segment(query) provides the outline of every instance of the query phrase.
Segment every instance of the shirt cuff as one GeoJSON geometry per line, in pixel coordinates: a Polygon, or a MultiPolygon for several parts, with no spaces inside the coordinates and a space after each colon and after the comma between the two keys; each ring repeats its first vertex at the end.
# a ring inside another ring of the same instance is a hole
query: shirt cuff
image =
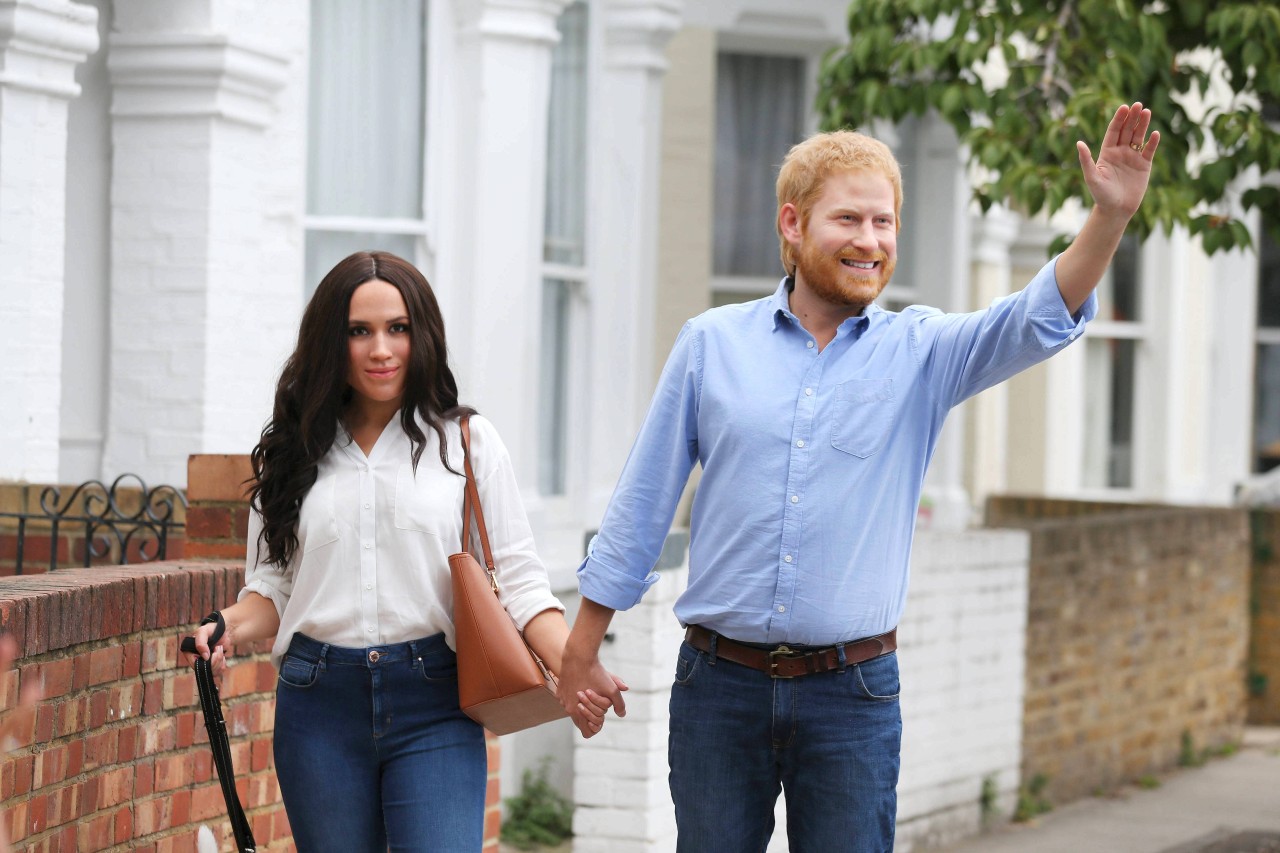
{"type": "Polygon", "coordinates": [[[1044,266],[1033,280],[1028,290],[1033,300],[1027,315],[1032,319],[1038,342],[1046,349],[1058,349],[1071,343],[1082,335],[1088,322],[1096,317],[1098,306],[1096,292],[1092,292],[1074,316],[1069,312],[1058,287],[1056,276],[1057,256],[1044,266]]]}
{"type": "Polygon", "coordinates": [[[642,579],[638,579],[628,572],[604,564],[598,557],[589,554],[578,567],[579,593],[585,598],[616,611],[628,610],[640,602],[647,590],[660,579],[658,573],[652,571],[642,579]]]}
{"type": "Polygon", "coordinates": [[[525,596],[516,601],[512,601],[508,609],[508,613],[518,630],[523,632],[528,623],[539,614],[548,610],[557,610],[563,613],[565,609],[562,603],[548,592],[547,594],[525,596]]]}

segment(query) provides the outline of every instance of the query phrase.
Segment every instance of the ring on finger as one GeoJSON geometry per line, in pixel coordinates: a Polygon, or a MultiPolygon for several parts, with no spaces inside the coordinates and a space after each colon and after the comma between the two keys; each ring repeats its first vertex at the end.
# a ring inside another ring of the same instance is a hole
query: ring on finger
{"type": "Polygon", "coordinates": [[[1140,152],[1144,149],[1145,145],[1144,143],[1130,142],[1129,147],[1136,152],[1140,152]]]}

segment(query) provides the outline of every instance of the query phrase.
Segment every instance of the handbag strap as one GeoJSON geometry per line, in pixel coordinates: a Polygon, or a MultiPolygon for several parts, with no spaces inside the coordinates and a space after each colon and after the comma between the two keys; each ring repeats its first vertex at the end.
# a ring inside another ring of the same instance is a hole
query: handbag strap
{"type": "MultiPolygon", "coordinates": [[[[182,642],[182,650],[197,655],[194,666],[195,677],[214,763],[221,786],[237,848],[242,853],[255,853],[257,845],[237,794],[230,746],[217,686],[213,675],[211,662],[196,654],[194,637],[185,637],[182,642]]],[[[211,639],[210,646],[215,642],[221,631],[217,631],[211,639]]]]}
{"type": "Polygon", "coordinates": [[[470,440],[469,415],[464,415],[460,420],[466,484],[463,506],[463,517],[461,550],[465,552],[470,551],[470,523],[472,515],[475,517],[485,565],[495,592],[497,591],[496,578],[496,570],[488,538],[487,529],[479,496],[469,450],[470,440]]]}

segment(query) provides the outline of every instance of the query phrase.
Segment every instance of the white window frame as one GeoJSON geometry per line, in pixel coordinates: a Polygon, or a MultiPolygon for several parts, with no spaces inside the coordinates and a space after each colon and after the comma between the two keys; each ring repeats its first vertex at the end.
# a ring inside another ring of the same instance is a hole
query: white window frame
{"type": "MultiPolygon", "coordinates": [[[[431,282],[434,278],[434,263],[436,255],[435,231],[428,213],[430,193],[434,170],[428,156],[430,148],[430,129],[434,125],[433,112],[438,110],[432,84],[436,74],[439,57],[432,37],[443,30],[438,16],[438,4],[429,0],[421,0],[423,7],[423,70],[422,91],[425,102],[423,112],[422,142],[419,154],[422,164],[421,208],[419,218],[332,215],[314,215],[306,212],[309,200],[305,201],[302,222],[304,233],[304,253],[307,237],[314,232],[401,235],[415,237],[413,257],[408,258],[431,282]]],[[[303,282],[303,291],[308,297],[318,284],[319,280],[303,282]]],[[[310,140],[308,131],[306,142],[309,151],[310,140]]]]}

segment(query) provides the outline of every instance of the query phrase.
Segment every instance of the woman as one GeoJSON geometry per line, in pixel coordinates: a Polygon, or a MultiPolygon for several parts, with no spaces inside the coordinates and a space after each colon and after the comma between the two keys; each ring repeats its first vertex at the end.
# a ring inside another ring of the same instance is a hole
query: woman
{"type": "MultiPolygon", "coordinates": [[[[473,411],[458,404],[456,382],[448,365],[443,319],[429,283],[410,263],[384,252],[358,252],[340,262],[321,282],[302,318],[298,342],[279,379],[272,418],[252,455],[254,476],[245,586],[235,604],[222,611],[226,646],[275,636],[272,658],[279,670],[273,752],[281,791],[298,851],[480,851],[488,764],[482,729],[458,710],[448,555],[460,551],[463,455],[458,417],[473,411]]],[[[471,455],[497,567],[502,603],[538,654],[557,672],[568,627],[539,560],[507,452],[491,423],[476,414],[470,418],[471,455]]],[[[201,625],[196,646],[207,659],[214,624],[201,625]]],[[[223,664],[221,644],[211,656],[216,670],[223,664]]]]}

